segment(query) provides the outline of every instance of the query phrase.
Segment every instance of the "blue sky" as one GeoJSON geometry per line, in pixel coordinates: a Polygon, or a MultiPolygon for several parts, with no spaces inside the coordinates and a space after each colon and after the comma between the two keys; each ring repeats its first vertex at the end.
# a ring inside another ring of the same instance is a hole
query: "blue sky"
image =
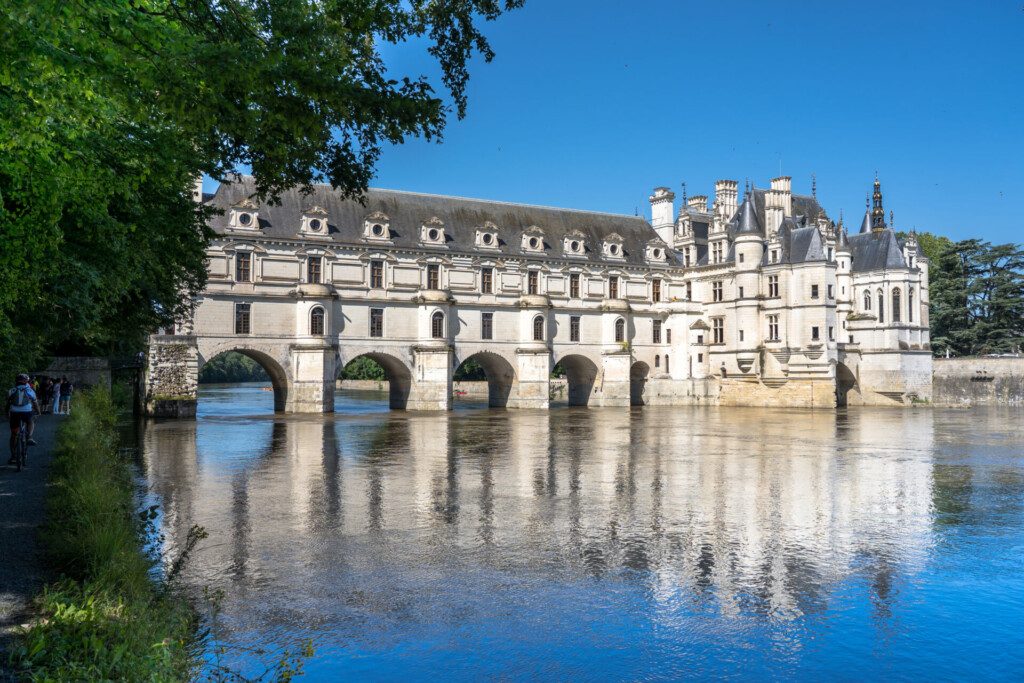
{"type": "MultiPolygon", "coordinates": [[[[647,197],[654,186],[668,185],[678,194],[684,180],[690,194],[712,194],[716,178],[749,179],[762,188],[780,171],[793,177],[794,192],[809,194],[812,173],[816,174],[819,199],[834,218],[842,207],[849,225],[858,226],[876,169],[883,184],[886,210],[894,210],[897,229],[915,227],[959,238],[977,235],[995,242],[1023,241],[1019,207],[1024,206],[1024,2],[1013,0],[846,2],[762,2],[571,0],[527,0],[525,7],[485,26],[497,56],[493,63],[473,62],[467,118],[450,122],[442,144],[413,140],[385,151],[373,186],[624,213],[648,213],[647,197]]],[[[389,66],[397,73],[436,75],[436,70],[417,44],[386,51],[389,66]]]]}

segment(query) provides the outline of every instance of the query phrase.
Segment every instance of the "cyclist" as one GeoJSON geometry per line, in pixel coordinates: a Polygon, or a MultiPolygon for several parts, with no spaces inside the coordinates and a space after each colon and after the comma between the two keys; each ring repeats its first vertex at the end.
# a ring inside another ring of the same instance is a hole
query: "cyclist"
{"type": "Polygon", "coordinates": [[[14,464],[14,450],[19,429],[22,424],[26,425],[28,439],[27,442],[28,446],[37,444],[32,438],[34,427],[33,415],[39,408],[36,395],[29,383],[29,376],[23,373],[16,375],[16,386],[8,392],[6,404],[11,431],[10,444],[11,458],[10,463],[14,464]]]}

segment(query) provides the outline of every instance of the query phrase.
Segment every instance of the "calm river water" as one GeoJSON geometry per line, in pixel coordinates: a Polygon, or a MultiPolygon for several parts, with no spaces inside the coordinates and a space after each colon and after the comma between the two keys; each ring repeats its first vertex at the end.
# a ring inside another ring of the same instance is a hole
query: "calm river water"
{"type": "Polygon", "coordinates": [[[184,577],[190,585],[224,590],[223,610],[215,622],[234,666],[255,674],[259,658],[242,654],[242,647],[276,647],[312,638],[316,654],[306,663],[307,679],[363,678],[390,680],[509,678],[664,679],[704,677],[869,680],[884,678],[944,680],[1021,678],[1024,665],[1024,411],[1014,409],[817,411],[664,407],[506,411],[462,408],[440,415],[388,412],[385,396],[339,394],[334,416],[284,417],[272,414],[272,394],[252,385],[203,388],[198,421],[150,423],[141,435],[144,469],[169,544],[180,543],[193,523],[210,531],[184,577]]]}

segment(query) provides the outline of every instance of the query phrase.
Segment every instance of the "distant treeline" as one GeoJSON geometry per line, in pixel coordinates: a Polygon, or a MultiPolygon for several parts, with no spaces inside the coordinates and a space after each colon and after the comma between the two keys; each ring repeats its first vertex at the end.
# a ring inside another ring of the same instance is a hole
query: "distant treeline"
{"type": "Polygon", "coordinates": [[[232,351],[221,354],[208,361],[201,369],[199,376],[199,383],[229,383],[252,382],[266,382],[270,379],[265,370],[254,360],[240,353],[232,351]]]}

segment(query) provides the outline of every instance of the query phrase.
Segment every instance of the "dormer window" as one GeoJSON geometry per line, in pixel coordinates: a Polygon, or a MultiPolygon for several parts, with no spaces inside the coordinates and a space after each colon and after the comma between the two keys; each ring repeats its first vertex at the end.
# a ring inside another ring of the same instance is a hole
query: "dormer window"
{"type": "Polygon", "coordinates": [[[391,236],[389,225],[390,225],[388,216],[380,212],[375,212],[367,216],[364,222],[364,226],[363,235],[365,239],[380,241],[389,240],[391,236]]]}
{"type": "Polygon", "coordinates": [[[497,249],[499,246],[499,242],[497,230],[497,226],[491,223],[487,223],[476,230],[476,247],[487,249],[497,249]]]}
{"type": "Polygon", "coordinates": [[[664,262],[667,257],[667,251],[665,243],[660,240],[652,240],[647,244],[646,251],[646,256],[648,261],[655,262],[664,262]]]}
{"type": "Polygon", "coordinates": [[[319,206],[315,206],[304,212],[302,222],[301,231],[305,234],[322,237],[328,235],[328,215],[325,209],[319,206]]]}
{"type": "Polygon", "coordinates": [[[421,226],[421,242],[434,245],[444,245],[445,241],[445,233],[444,224],[438,217],[433,217],[421,226]]]}
{"type": "Polygon", "coordinates": [[[544,241],[543,232],[537,226],[532,226],[524,232],[522,238],[522,250],[529,252],[540,253],[544,251],[544,241]]]}
{"type": "Polygon", "coordinates": [[[585,237],[581,232],[574,231],[565,236],[563,246],[563,251],[565,255],[572,256],[584,256],[586,252],[585,237]]]}
{"type": "Polygon", "coordinates": [[[259,225],[258,218],[258,207],[251,199],[247,198],[232,206],[229,219],[229,226],[234,229],[249,230],[258,229],[259,225]]]}
{"type": "Polygon", "coordinates": [[[622,243],[622,238],[618,235],[613,233],[604,240],[602,251],[604,256],[608,258],[619,259],[623,259],[625,254],[622,243]]]}

